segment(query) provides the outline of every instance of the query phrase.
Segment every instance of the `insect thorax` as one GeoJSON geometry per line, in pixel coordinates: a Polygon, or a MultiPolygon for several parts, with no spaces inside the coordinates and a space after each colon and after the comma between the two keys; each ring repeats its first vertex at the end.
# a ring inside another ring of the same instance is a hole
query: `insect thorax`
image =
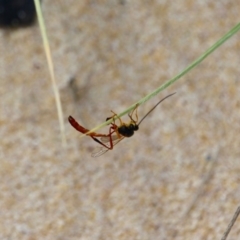
{"type": "Polygon", "coordinates": [[[118,132],[123,136],[125,137],[129,137],[133,136],[135,130],[136,132],[138,129],[138,125],[135,123],[130,123],[129,125],[125,125],[125,124],[121,126],[118,128],[118,132]]]}

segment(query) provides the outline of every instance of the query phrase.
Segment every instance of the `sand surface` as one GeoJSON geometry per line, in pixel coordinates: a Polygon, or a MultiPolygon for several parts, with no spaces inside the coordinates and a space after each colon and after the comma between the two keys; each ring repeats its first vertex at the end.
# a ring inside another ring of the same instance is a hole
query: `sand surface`
{"type": "MultiPolygon", "coordinates": [[[[157,102],[169,93],[178,93],[164,102],[141,124],[140,129],[132,138],[125,139],[112,150],[98,158],[92,158],[91,153],[99,145],[88,137],[80,138],[81,134],[74,130],[66,120],[71,114],[86,128],[95,127],[111,115],[110,109],[119,113],[181,71],[239,22],[240,1],[192,1],[100,0],[67,0],[44,0],[42,6],[53,57],[54,67],[63,106],[67,143],[66,150],[62,147],[55,101],[38,25],[13,31],[0,29],[0,58],[1,80],[0,95],[1,99],[0,116],[0,239],[7,240],[79,240],[169,240],[205,240],[220,239],[240,202],[240,32],[233,37],[193,70],[167,89],[139,107],[139,119],[157,102]]],[[[236,240],[240,235],[240,218],[227,239],[236,240]]],[[[127,115],[122,120],[129,121],[127,115]]],[[[107,127],[99,132],[107,132],[107,127]]]]}

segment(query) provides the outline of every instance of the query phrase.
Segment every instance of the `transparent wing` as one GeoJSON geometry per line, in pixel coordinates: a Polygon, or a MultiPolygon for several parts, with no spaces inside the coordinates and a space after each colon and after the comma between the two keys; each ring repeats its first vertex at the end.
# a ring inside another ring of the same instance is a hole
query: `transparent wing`
{"type": "MultiPolygon", "coordinates": [[[[98,157],[104,154],[110,150],[110,149],[107,148],[102,146],[103,147],[98,147],[94,149],[91,155],[91,156],[95,158],[96,157],[98,157]]],[[[122,140],[124,139],[124,137],[118,138],[117,135],[115,135],[112,137],[113,145],[114,146],[122,140]]],[[[106,142],[109,142],[109,137],[103,137],[102,136],[101,141],[108,143],[106,142]]],[[[110,142],[109,145],[110,147],[110,142]]]]}
{"type": "MultiPolygon", "coordinates": [[[[109,142],[110,144],[110,137],[109,136],[105,137],[106,136],[100,138],[102,142],[107,143],[109,142]]],[[[120,139],[117,135],[114,135],[113,134],[112,139],[113,142],[120,139]]]]}

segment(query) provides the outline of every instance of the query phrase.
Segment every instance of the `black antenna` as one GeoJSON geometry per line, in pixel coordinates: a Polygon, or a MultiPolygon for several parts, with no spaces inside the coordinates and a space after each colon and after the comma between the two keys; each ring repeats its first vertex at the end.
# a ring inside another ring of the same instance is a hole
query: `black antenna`
{"type": "Polygon", "coordinates": [[[176,92],[173,93],[168,95],[159,101],[146,115],[139,121],[138,126],[139,126],[144,119],[155,109],[158,105],[166,99],[175,94],[176,92]]]}

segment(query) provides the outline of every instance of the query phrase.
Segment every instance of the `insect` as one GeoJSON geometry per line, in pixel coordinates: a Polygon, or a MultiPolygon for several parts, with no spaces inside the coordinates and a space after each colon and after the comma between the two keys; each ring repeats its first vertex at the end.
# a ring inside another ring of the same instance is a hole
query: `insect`
{"type": "Polygon", "coordinates": [[[175,94],[176,93],[173,93],[169,95],[160,100],[146,115],[138,122],[138,114],[137,112],[138,104],[137,104],[128,116],[129,116],[131,122],[127,123],[123,122],[120,117],[118,117],[116,113],[112,111],[113,115],[112,116],[107,118],[106,121],[113,119],[113,121],[110,125],[108,134],[103,134],[94,132],[90,132],[90,130],[85,128],[78,123],[72,116],[69,116],[68,120],[71,125],[78,131],[91,137],[93,140],[101,145],[101,147],[96,149],[95,150],[92,154],[92,157],[97,157],[102,155],[108,151],[109,150],[113,149],[114,146],[126,137],[130,137],[134,135],[134,132],[138,130],[139,126],[146,117],[163,101],[169,97],[175,94]],[[119,120],[120,124],[119,127],[116,123],[115,117],[119,120]],[[133,117],[135,111],[135,120],[133,117]]]}
{"type": "Polygon", "coordinates": [[[128,114],[130,121],[129,123],[125,123],[120,119],[122,118],[118,117],[116,113],[112,111],[113,115],[113,116],[107,118],[106,121],[111,120],[109,119],[113,118],[113,121],[109,129],[109,134],[104,136],[100,136],[102,141],[101,143],[102,147],[98,148],[92,153],[92,157],[97,157],[102,155],[113,148],[113,146],[114,146],[126,137],[130,137],[134,135],[134,132],[138,130],[139,126],[146,117],[162,102],[169,97],[175,94],[176,93],[173,93],[169,95],[160,100],[155,106],[148,111],[142,119],[138,122],[138,115],[137,111],[138,105],[137,103],[136,105],[132,111],[131,114],[128,114]],[[119,127],[115,122],[114,116],[115,118],[116,116],[120,123],[119,127]],[[104,142],[109,142],[110,147],[106,147],[103,143],[104,142]],[[133,119],[134,111],[135,113],[135,119],[133,119]],[[114,136],[113,133],[117,133],[114,136]]]}

